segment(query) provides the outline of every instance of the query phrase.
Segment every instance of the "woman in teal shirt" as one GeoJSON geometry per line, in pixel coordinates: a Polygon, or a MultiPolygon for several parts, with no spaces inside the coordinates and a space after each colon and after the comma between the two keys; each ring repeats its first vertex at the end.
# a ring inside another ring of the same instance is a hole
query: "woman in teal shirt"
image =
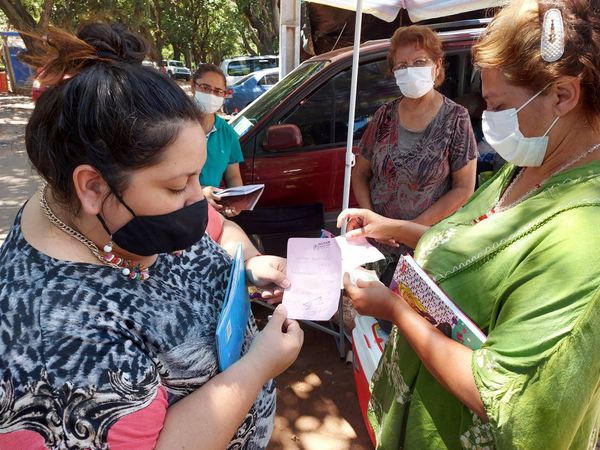
{"type": "Polygon", "coordinates": [[[489,337],[482,347],[474,351],[445,336],[378,281],[344,285],[358,312],[394,321],[395,326],[371,383],[372,395],[368,414],[376,435],[378,449],[595,449],[600,422],[600,161],[600,6],[598,0],[566,0],[559,3],[524,0],[511,3],[495,17],[482,39],[474,48],[474,60],[482,70],[483,94],[488,106],[482,121],[486,139],[509,164],[481,188],[461,210],[430,228],[408,221],[387,219],[367,210],[343,211],[339,222],[349,219],[350,236],[364,236],[416,245],[414,259],[489,337]]]}
{"type": "Polygon", "coordinates": [[[218,203],[221,198],[217,195],[223,178],[227,187],[243,186],[239,165],[244,160],[237,133],[228,123],[216,114],[222,107],[226,93],[226,79],[221,69],[213,64],[201,64],[195,72],[192,78],[191,87],[195,100],[204,114],[202,121],[202,126],[207,136],[207,159],[201,174],[200,179],[204,194],[207,199],[217,210],[230,217],[235,215],[239,212],[229,208],[224,208],[218,203]]]}

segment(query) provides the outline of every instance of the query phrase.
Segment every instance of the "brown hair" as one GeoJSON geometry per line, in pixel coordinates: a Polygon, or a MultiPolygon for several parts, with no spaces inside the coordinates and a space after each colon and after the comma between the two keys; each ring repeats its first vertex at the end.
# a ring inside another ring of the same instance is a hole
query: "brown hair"
{"type": "Polygon", "coordinates": [[[445,79],[444,58],[444,54],[442,42],[438,35],[428,27],[420,25],[412,25],[407,27],[401,27],[396,30],[391,38],[390,47],[387,58],[390,71],[391,72],[395,64],[394,60],[394,56],[398,48],[410,44],[415,44],[420,48],[426,51],[433,60],[441,62],[440,69],[435,81],[436,88],[441,85],[445,79]]]}
{"type": "Polygon", "coordinates": [[[227,84],[225,75],[221,68],[214,64],[210,63],[204,63],[199,65],[193,75],[192,80],[195,81],[202,77],[206,73],[216,73],[222,77],[225,85],[227,84]]]}
{"type": "Polygon", "coordinates": [[[473,48],[474,63],[481,68],[498,68],[511,83],[537,92],[562,76],[575,76],[579,78],[582,92],[580,104],[591,125],[600,128],[600,0],[566,0],[558,2],[525,0],[511,3],[501,10],[490,24],[481,39],[473,48]],[[543,18],[546,11],[551,8],[557,8],[562,12],[565,34],[565,47],[563,56],[556,62],[547,62],[542,59],[540,51],[543,18]]]}

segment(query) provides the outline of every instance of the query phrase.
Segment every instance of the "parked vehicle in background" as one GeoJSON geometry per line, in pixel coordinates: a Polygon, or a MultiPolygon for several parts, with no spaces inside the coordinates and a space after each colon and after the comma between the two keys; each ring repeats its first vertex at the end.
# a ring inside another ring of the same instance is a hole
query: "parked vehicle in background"
{"type": "Polygon", "coordinates": [[[226,76],[226,82],[227,86],[232,86],[239,80],[245,76],[257,71],[271,68],[275,68],[279,66],[279,56],[268,55],[266,56],[248,56],[225,59],[222,62],[220,66],[226,76]]]}
{"type": "MultiPolygon", "coordinates": [[[[317,204],[322,205],[324,224],[330,228],[341,208],[344,176],[352,59],[352,47],[347,47],[307,60],[234,118],[231,123],[239,136],[245,160],[240,169],[245,184],[258,183],[265,184],[265,189],[255,211],[265,207],[298,207],[317,204]]],[[[475,131],[480,130],[480,114],[483,109],[478,71],[474,71],[471,61],[471,47],[485,28],[487,20],[472,21],[444,24],[443,28],[451,30],[438,33],[444,43],[446,66],[446,80],[439,90],[446,96],[467,107],[472,119],[475,131]]],[[[389,39],[366,42],[361,45],[354,134],[354,143],[357,144],[376,110],[382,105],[398,97],[400,93],[393,76],[390,76],[386,57],[390,43],[389,39]]],[[[270,224],[270,232],[276,232],[276,226],[270,224]]],[[[285,219],[280,232],[285,232],[285,219]]]]}
{"type": "Polygon", "coordinates": [[[157,70],[160,70],[160,68],[156,62],[151,60],[146,59],[142,61],[142,65],[149,67],[151,67],[157,70]]]}
{"type": "Polygon", "coordinates": [[[231,96],[224,101],[224,108],[225,113],[232,115],[236,114],[256,99],[273,87],[279,80],[279,68],[273,68],[254,72],[240,79],[230,87],[231,96]]]}
{"type": "Polygon", "coordinates": [[[163,60],[162,64],[165,72],[169,77],[176,79],[184,79],[188,82],[191,78],[191,70],[185,66],[183,62],[175,60],[163,60]]]}

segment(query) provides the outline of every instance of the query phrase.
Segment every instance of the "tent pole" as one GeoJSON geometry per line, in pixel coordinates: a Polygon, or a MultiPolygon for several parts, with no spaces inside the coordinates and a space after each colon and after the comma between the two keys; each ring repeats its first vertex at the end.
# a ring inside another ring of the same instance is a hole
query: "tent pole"
{"type": "MultiPolygon", "coordinates": [[[[351,172],[355,161],[353,151],[354,126],[358,76],[360,47],[362,19],[362,12],[363,0],[357,0],[356,11],[355,29],[353,47],[353,53],[350,96],[349,109],[347,143],[346,147],[345,164],[344,184],[343,193],[343,210],[349,207],[351,172]]],[[[345,223],[342,229],[342,234],[346,233],[346,226],[345,223]]]]}

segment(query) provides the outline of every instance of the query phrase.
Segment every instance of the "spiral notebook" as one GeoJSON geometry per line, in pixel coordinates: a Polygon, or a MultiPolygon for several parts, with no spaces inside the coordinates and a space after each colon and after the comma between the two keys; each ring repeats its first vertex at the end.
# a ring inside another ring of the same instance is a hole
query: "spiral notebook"
{"type": "Polygon", "coordinates": [[[216,333],[216,338],[219,367],[220,371],[223,371],[236,362],[241,356],[242,347],[245,339],[250,315],[250,304],[246,282],[244,260],[242,246],[238,244],[233,260],[228,284],[222,309],[219,316],[216,333]]]}

